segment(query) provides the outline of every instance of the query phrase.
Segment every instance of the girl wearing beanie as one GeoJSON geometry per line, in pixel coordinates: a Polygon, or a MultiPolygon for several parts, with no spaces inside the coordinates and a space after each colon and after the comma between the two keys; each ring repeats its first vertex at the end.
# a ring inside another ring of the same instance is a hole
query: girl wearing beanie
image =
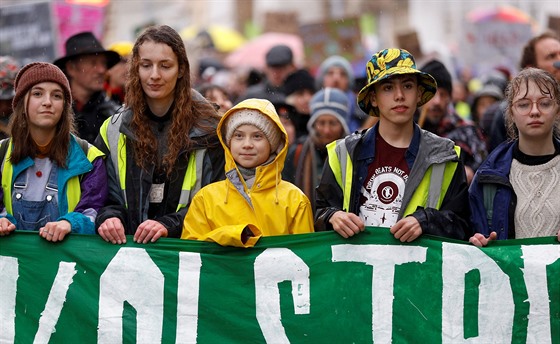
{"type": "Polygon", "coordinates": [[[0,155],[2,159],[2,188],[0,222],[0,236],[7,235],[16,229],[38,231],[40,236],[50,242],[62,241],[68,233],[95,234],[94,223],[98,211],[104,204],[108,195],[106,170],[102,152],[87,142],[75,136],[74,119],[71,108],[72,101],[69,83],[62,71],[54,65],[49,63],[37,62],[26,65],[19,72],[14,82],[15,94],[13,101],[14,110],[10,123],[12,137],[4,140],[0,144],[0,155]]]}
{"type": "Polygon", "coordinates": [[[287,134],[283,127],[272,103],[263,99],[248,99],[238,104],[224,114],[217,128],[218,135],[224,149],[226,162],[225,168],[226,180],[208,185],[195,195],[185,219],[181,238],[186,239],[210,241],[226,246],[252,247],[261,236],[280,235],[313,232],[313,220],[310,202],[303,192],[294,185],[281,179],[281,175],[287,151],[287,134]]]}

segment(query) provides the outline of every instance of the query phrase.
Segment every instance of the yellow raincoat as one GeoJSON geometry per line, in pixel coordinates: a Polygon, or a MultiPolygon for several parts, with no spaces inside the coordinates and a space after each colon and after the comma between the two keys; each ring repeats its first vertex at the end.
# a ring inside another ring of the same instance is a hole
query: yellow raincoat
{"type": "Polygon", "coordinates": [[[226,112],[217,127],[217,133],[225,152],[225,167],[226,179],[206,186],[195,195],[184,220],[181,239],[212,241],[224,246],[252,247],[261,236],[282,235],[313,232],[313,216],[310,202],[303,192],[294,185],[281,179],[281,175],[287,152],[287,134],[273,106],[269,101],[261,99],[247,99],[226,112]],[[249,190],[240,173],[229,149],[224,141],[222,128],[227,118],[239,109],[255,109],[267,116],[279,127],[283,135],[283,142],[276,157],[271,163],[257,167],[253,187],[249,190]],[[248,238],[242,234],[247,233],[246,227],[251,230],[252,236],[248,238]]]}

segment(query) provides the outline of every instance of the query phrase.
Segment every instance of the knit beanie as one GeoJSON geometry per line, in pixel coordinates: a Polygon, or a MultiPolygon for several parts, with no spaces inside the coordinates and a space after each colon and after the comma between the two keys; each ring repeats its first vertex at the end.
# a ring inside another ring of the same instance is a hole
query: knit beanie
{"type": "Polygon", "coordinates": [[[334,55],[324,60],[321,64],[318,70],[316,77],[316,81],[317,89],[323,88],[323,80],[328,70],[332,67],[339,67],[345,70],[349,80],[349,88],[352,89],[355,82],[355,78],[353,70],[351,65],[349,61],[342,56],[334,55]]]}
{"type": "Polygon", "coordinates": [[[35,62],[26,65],[19,71],[14,82],[15,94],[12,103],[12,107],[15,108],[18,103],[34,85],[44,82],[55,82],[61,86],[64,94],[64,99],[67,104],[71,104],[72,100],[69,82],[62,70],[53,64],[44,62],[35,62]]]}
{"type": "Polygon", "coordinates": [[[289,75],[284,82],[283,89],[284,87],[284,95],[288,96],[298,91],[303,90],[310,90],[313,94],[315,91],[315,79],[306,69],[301,69],[296,71],[289,75]]]}
{"type": "Polygon", "coordinates": [[[310,101],[311,117],[307,124],[307,128],[310,133],[314,132],[313,125],[321,115],[331,115],[336,117],[342,125],[345,135],[349,135],[349,129],[346,121],[346,117],[349,116],[349,100],[346,94],[339,89],[327,87],[314,94],[310,101]]]}
{"type": "Polygon", "coordinates": [[[432,60],[422,67],[424,68],[420,68],[421,71],[429,74],[436,80],[438,88],[442,88],[449,92],[450,96],[452,93],[452,79],[451,75],[448,70],[443,63],[437,60],[432,60]]]}
{"type": "Polygon", "coordinates": [[[254,126],[263,132],[270,144],[271,148],[271,152],[277,153],[282,148],[281,144],[283,135],[280,129],[270,118],[258,111],[253,109],[241,109],[236,111],[228,117],[225,123],[225,140],[229,148],[234,133],[237,128],[243,125],[252,125],[254,126]]]}

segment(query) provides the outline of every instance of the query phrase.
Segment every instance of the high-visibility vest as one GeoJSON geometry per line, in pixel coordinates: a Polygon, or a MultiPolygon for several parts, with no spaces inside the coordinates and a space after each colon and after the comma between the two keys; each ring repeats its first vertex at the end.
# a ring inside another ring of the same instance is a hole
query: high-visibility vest
{"type": "MultiPolygon", "coordinates": [[[[3,199],[5,208],[8,213],[12,215],[12,194],[11,190],[13,182],[13,166],[10,161],[12,146],[12,139],[8,139],[2,141],[2,145],[7,145],[7,149],[2,148],[1,150],[5,152],[2,161],[2,184],[3,190],[5,190],[3,199]],[[7,193],[6,190],[10,190],[7,193]]],[[[81,189],[79,176],[74,176],[68,180],[66,190],[67,203],[68,207],[67,212],[73,212],[81,198],[81,189]]],[[[83,140],[80,142],[76,141],[80,146],[86,155],[88,161],[92,163],[95,159],[105,155],[99,149],[83,140]]]]}
{"type": "MultiPolygon", "coordinates": [[[[459,163],[450,161],[431,165],[426,172],[421,180],[405,210],[403,217],[412,214],[419,207],[439,209],[459,163]]],[[[337,183],[341,188],[343,192],[343,199],[342,210],[348,212],[350,208],[350,197],[352,188],[353,170],[353,164],[344,140],[338,140],[327,145],[328,155],[328,163],[335,177],[337,183]]],[[[454,146],[455,151],[458,157],[460,153],[460,147],[454,146]]]]}
{"type": "MultiPolygon", "coordinates": [[[[110,158],[116,171],[117,180],[120,187],[125,206],[128,206],[126,195],[126,164],[127,160],[126,141],[126,136],[118,131],[122,120],[123,115],[118,115],[116,121],[112,122],[114,117],[107,118],[100,129],[101,136],[110,151],[110,158]]],[[[203,161],[207,149],[197,149],[189,154],[187,169],[183,181],[178,204],[176,211],[187,206],[196,191],[200,190],[202,181],[203,161]]]]}

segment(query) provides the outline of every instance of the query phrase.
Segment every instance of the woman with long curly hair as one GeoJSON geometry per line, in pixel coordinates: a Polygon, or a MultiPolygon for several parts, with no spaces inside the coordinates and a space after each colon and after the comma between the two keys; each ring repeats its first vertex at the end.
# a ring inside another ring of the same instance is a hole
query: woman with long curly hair
{"type": "Polygon", "coordinates": [[[203,186],[223,178],[224,157],[215,130],[220,117],[213,106],[191,87],[189,63],[183,41],[177,32],[168,25],[148,27],[136,40],[130,62],[124,110],[105,120],[95,144],[110,157],[107,165],[109,180],[109,204],[101,210],[96,222],[99,233],[104,240],[116,244],[126,243],[126,235],[134,235],[134,241],[140,243],[154,242],[161,237],[180,237],[183,220],[193,195],[203,186]]]}
{"type": "Polygon", "coordinates": [[[476,234],[470,238],[470,242],[477,246],[486,246],[492,240],[554,236],[560,241],[560,152],[560,85],[554,77],[545,70],[529,67],[521,71],[510,82],[506,91],[507,104],[505,119],[509,140],[496,147],[477,171],[469,190],[469,195],[472,212],[472,221],[476,234]]]}
{"type": "Polygon", "coordinates": [[[14,110],[10,123],[12,137],[4,140],[0,144],[2,163],[1,177],[2,183],[0,222],[0,237],[9,234],[16,229],[21,230],[38,231],[40,236],[50,242],[62,241],[68,233],[95,234],[94,222],[99,209],[103,206],[107,198],[107,175],[102,152],[94,146],[74,135],[75,129],[74,119],[71,107],[72,101],[69,83],[63,72],[53,64],[41,62],[34,62],[22,67],[15,80],[15,95],[13,101],[14,110]]]}

